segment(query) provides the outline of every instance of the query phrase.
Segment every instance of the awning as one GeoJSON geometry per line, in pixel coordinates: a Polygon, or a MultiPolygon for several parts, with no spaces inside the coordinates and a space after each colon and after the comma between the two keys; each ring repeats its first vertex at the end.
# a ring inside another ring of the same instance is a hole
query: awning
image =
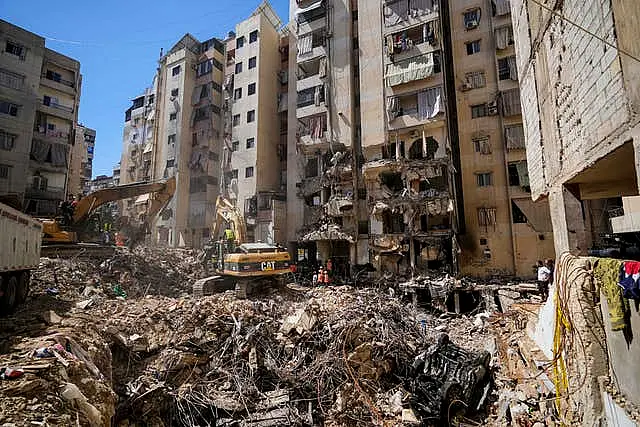
{"type": "Polygon", "coordinates": [[[521,199],[513,199],[513,201],[526,217],[529,225],[538,233],[549,232],[553,232],[550,213],[550,211],[547,203],[541,202],[535,202],[529,198],[525,198],[521,199]]]}
{"type": "Polygon", "coordinates": [[[298,8],[295,13],[296,16],[303,13],[316,9],[322,6],[324,0],[320,0],[304,8],[298,8]]]}
{"type": "Polygon", "coordinates": [[[306,234],[302,237],[301,241],[347,241],[354,244],[354,239],[348,234],[340,230],[340,228],[336,225],[322,225],[319,229],[306,234]]]}
{"type": "Polygon", "coordinates": [[[150,195],[148,194],[145,194],[141,195],[136,198],[135,205],[144,204],[148,202],[150,195]]]}

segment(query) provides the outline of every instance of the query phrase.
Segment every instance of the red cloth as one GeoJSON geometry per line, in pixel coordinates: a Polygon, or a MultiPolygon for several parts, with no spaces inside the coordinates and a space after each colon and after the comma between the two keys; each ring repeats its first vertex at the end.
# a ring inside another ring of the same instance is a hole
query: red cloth
{"type": "Polygon", "coordinates": [[[624,261],[624,266],[625,272],[627,275],[640,274],[640,262],[636,261],[626,261],[625,263],[624,261]]]}

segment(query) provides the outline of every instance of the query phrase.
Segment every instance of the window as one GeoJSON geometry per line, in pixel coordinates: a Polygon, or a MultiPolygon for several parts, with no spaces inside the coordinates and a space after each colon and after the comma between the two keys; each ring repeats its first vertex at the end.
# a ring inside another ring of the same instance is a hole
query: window
{"type": "Polygon", "coordinates": [[[23,60],[25,59],[24,55],[25,51],[24,47],[16,43],[11,42],[7,40],[5,48],[5,52],[12,54],[19,57],[19,58],[23,60]]]}
{"type": "Polygon", "coordinates": [[[478,187],[482,187],[491,186],[492,184],[492,175],[491,171],[486,173],[477,173],[476,175],[477,185],[478,187]]]}
{"type": "Polygon", "coordinates": [[[166,164],[166,168],[170,168],[175,166],[175,159],[170,159],[168,160],[167,160],[166,164]]]}
{"type": "Polygon", "coordinates": [[[527,224],[526,223],[528,222],[526,217],[522,211],[512,199],[511,203],[512,213],[512,219],[514,224],[523,223],[527,224]]]}
{"type": "Polygon", "coordinates": [[[148,105],[153,105],[155,97],[153,96],[155,95],[150,95],[148,99],[148,105]]]}
{"type": "Polygon", "coordinates": [[[479,239],[480,245],[487,245],[487,243],[488,243],[486,238],[481,238],[479,239]]]}
{"type": "Polygon", "coordinates": [[[237,141],[232,141],[232,145],[231,149],[234,153],[235,152],[239,150],[239,141],[235,140],[237,141]]]}
{"type": "Polygon", "coordinates": [[[0,113],[7,114],[15,117],[16,116],[18,115],[18,110],[19,106],[15,104],[3,101],[0,101],[0,113]]]}
{"type": "Polygon", "coordinates": [[[486,233],[489,227],[493,227],[495,230],[496,222],[496,208],[478,208],[477,211],[478,218],[478,222],[479,226],[483,227],[486,233]]]}
{"type": "Polygon", "coordinates": [[[177,119],[177,113],[170,113],[169,120],[172,121],[177,119]]]}
{"type": "MultiPolygon", "coordinates": [[[[51,123],[48,123],[47,126],[47,130],[49,130],[54,131],[55,129],[55,124],[51,123]]],[[[136,120],[138,120],[137,118],[136,120]]],[[[137,122],[136,123],[137,125],[137,122]]]]}
{"type": "Polygon", "coordinates": [[[177,88],[175,88],[171,90],[171,96],[173,97],[177,97],[179,93],[179,89],[177,88]]]}
{"type": "Polygon", "coordinates": [[[198,108],[194,111],[194,115],[193,120],[195,122],[199,121],[204,120],[210,117],[211,106],[204,106],[198,108]]]}
{"type": "Polygon", "coordinates": [[[492,150],[491,149],[490,140],[488,136],[482,136],[484,137],[479,137],[473,138],[473,142],[476,154],[477,153],[484,154],[484,155],[491,154],[492,150]]]}
{"type": "Polygon", "coordinates": [[[172,134],[168,136],[168,143],[171,144],[176,142],[176,134],[172,134]]]}
{"type": "Polygon", "coordinates": [[[252,95],[256,93],[256,83],[252,83],[248,85],[248,95],[252,95]]]}
{"type": "Polygon", "coordinates": [[[17,90],[21,90],[24,86],[24,76],[0,69],[0,85],[17,90]]]}
{"type": "Polygon", "coordinates": [[[246,141],[246,149],[251,149],[255,147],[255,139],[253,138],[248,138],[246,141]]]}
{"type": "Polygon", "coordinates": [[[257,64],[257,57],[250,57],[248,63],[248,68],[251,69],[255,68],[257,64]]]}
{"type": "Polygon", "coordinates": [[[318,160],[317,156],[312,158],[308,159],[305,169],[305,176],[306,178],[310,178],[318,176],[319,172],[318,164],[318,160]]]}
{"type": "Polygon", "coordinates": [[[180,66],[175,66],[177,67],[173,67],[172,72],[172,76],[176,76],[180,74],[181,68],[180,66]]]}
{"type": "Polygon", "coordinates": [[[480,40],[477,40],[466,43],[466,49],[467,55],[472,55],[476,53],[480,52],[480,40]]]}
{"type": "Polygon", "coordinates": [[[6,131],[0,130],[0,149],[4,150],[9,151],[13,149],[15,145],[15,140],[17,139],[17,135],[5,132],[6,131]]]}
{"type": "Polygon", "coordinates": [[[222,86],[219,84],[215,82],[211,82],[212,89],[219,93],[222,91],[222,86]]]}
{"type": "Polygon", "coordinates": [[[239,62],[235,64],[235,74],[238,74],[242,72],[242,62],[239,62]]]}
{"type": "Polygon", "coordinates": [[[0,179],[9,179],[9,175],[10,167],[9,165],[0,165],[0,179]]]}
{"type": "Polygon", "coordinates": [[[481,105],[477,105],[471,106],[471,108],[472,118],[476,118],[488,116],[488,109],[486,104],[479,104],[481,105]]]}
{"type": "Polygon", "coordinates": [[[507,79],[518,80],[517,72],[516,59],[514,55],[509,57],[503,58],[498,59],[498,76],[499,80],[509,80],[507,79]]]}
{"type": "Polygon", "coordinates": [[[258,32],[256,29],[249,34],[249,43],[252,43],[257,41],[258,39],[258,32]]]}
{"type": "Polygon", "coordinates": [[[465,90],[469,90],[477,88],[481,88],[486,86],[486,79],[484,71],[478,71],[465,74],[465,82],[462,89],[465,90]]]}
{"type": "Polygon", "coordinates": [[[236,40],[236,49],[242,48],[244,46],[244,42],[245,40],[243,36],[242,37],[238,37],[236,40]]]}
{"type": "Polygon", "coordinates": [[[514,163],[509,163],[508,166],[508,173],[509,185],[512,186],[520,186],[520,177],[518,171],[517,165],[514,163]]]}
{"type": "Polygon", "coordinates": [[[471,10],[464,13],[464,24],[466,29],[469,30],[477,28],[479,26],[480,18],[480,10],[481,9],[478,8],[471,10]]]}
{"type": "Polygon", "coordinates": [[[255,110],[252,110],[247,112],[247,123],[250,123],[255,121],[255,110]]]}
{"type": "Polygon", "coordinates": [[[245,177],[248,178],[253,177],[254,173],[254,167],[247,167],[245,170],[245,177]]]}
{"type": "Polygon", "coordinates": [[[234,90],[234,100],[237,100],[242,98],[242,88],[238,88],[234,90]]]}
{"type": "Polygon", "coordinates": [[[240,115],[238,114],[234,115],[233,116],[233,126],[239,126],[240,122],[240,115]]]}

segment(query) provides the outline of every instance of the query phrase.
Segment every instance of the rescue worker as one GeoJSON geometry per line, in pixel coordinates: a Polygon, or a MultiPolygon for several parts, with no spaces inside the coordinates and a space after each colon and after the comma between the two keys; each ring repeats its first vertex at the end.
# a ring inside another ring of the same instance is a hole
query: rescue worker
{"type": "Polygon", "coordinates": [[[224,230],[227,249],[227,251],[230,253],[234,251],[235,249],[235,236],[234,231],[230,228],[229,227],[224,230]]]}

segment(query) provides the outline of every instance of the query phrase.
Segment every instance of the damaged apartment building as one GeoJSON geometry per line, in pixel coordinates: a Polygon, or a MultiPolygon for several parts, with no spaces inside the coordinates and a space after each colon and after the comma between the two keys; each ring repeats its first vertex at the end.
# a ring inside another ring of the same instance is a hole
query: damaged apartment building
{"type": "MultiPolygon", "coordinates": [[[[142,181],[154,181],[176,176],[176,190],[173,198],[152,224],[152,240],[156,243],[171,246],[184,246],[201,247],[208,238],[210,229],[215,219],[215,201],[219,192],[222,119],[221,115],[224,50],[223,42],[214,38],[201,42],[187,33],[165,54],[161,55],[152,87],[133,100],[131,106],[125,113],[120,184],[142,181]]],[[[139,223],[144,219],[151,195],[143,195],[133,199],[125,200],[121,207],[123,216],[131,222],[139,223]]]]}
{"type": "Polygon", "coordinates": [[[324,0],[291,2],[291,45],[298,48],[290,53],[290,75],[296,77],[296,87],[290,84],[289,102],[288,241],[298,259],[325,261],[329,256],[349,260],[352,265],[370,262],[381,272],[401,272],[440,268],[477,276],[505,275],[532,276],[535,260],[554,256],[549,211],[545,204],[531,202],[509,4],[507,0],[486,0],[454,2],[425,0],[369,1],[324,0]]]}
{"type": "Polygon", "coordinates": [[[359,111],[357,105],[358,92],[357,2],[348,0],[324,1],[292,1],[290,3],[290,39],[288,81],[288,100],[287,239],[289,249],[298,263],[324,261],[331,257],[337,268],[368,262],[368,222],[358,212],[366,212],[365,192],[359,169],[359,111]]]}
{"type": "Polygon", "coordinates": [[[283,119],[286,133],[286,108],[282,108],[282,91],[287,89],[285,76],[282,72],[284,63],[281,52],[281,21],[268,2],[263,2],[248,18],[236,25],[225,41],[226,49],[226,72],[223,92],[224,96],[223,113],[224,120],[222,170],[224,181],[221,188],[222,194],[232,202],[244,216],[248,242],[263,242],[271,244],[284,244],[286,225],[286,165],[285,146],[282,142],[283,119]]]}

